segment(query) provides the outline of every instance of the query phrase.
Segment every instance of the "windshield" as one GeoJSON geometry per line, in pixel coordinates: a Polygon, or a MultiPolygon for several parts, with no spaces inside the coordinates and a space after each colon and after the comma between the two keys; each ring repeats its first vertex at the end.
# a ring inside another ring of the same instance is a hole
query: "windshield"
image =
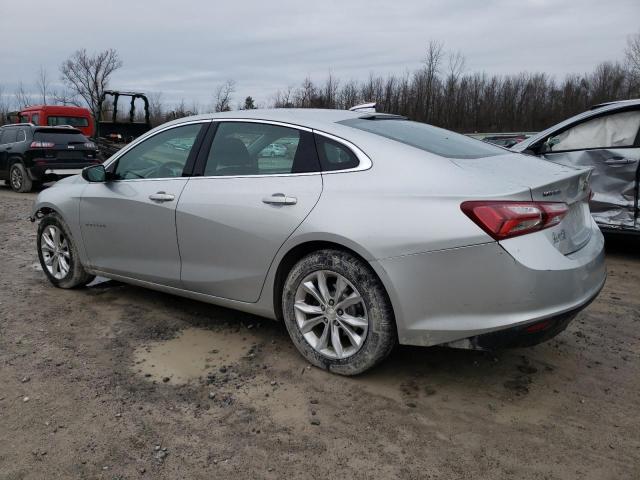
{"type": "Polygon", "coordinates": [[[448,158],[470,159],[507,154],[505,150],[475,139],[443,129],[422,123],[399,119],[375,119],[358,118],[340,121],[338,123],[362,130],[418,148],[422,150],[448,158]]]}
{"type": "Polygon", "coordinates": [[[36,141],[51,142],[57,144],[83,144],[89,141],[85,136],[76,131],[66,132],[62,129],[58,130],[46,129],[37,131],[34,134],[33,140],[36,141]]]}
{"type": "Polygon", "coordinates": [[[77,127],[87,127],[89,124],[88,119],[83,117],[61,116],[47,116],[47,125],[52,126],[67,125],[77,127]]]}

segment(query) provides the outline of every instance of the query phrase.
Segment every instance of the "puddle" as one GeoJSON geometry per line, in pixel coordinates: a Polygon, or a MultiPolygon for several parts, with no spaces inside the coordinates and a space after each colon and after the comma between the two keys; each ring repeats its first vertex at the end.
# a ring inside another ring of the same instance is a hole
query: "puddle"
{"type": "Polygon", "coordinates": [[[137,373],[144,375],[147,379],[162,382],[164,378],[168,377],[171,383],[187,383],[223,366],[238,362],[248,351],[253,344],[257,342],[257,338],[245,331],[237,332],[219,332],[195,328],[190,328],[182,331],[176,338],[144,345],[134,351],[134,368],[137,373]]]}

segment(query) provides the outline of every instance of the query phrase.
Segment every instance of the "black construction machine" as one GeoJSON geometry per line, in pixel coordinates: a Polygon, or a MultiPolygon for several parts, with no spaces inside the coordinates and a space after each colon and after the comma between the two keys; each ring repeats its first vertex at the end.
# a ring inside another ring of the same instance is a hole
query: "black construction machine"
{"type": "Polygon", "coordinates": [[[151,129],[148,98],[142,93],[105,90],[100,98],[99,105],[100,118],[97,123],[95,139],[102,159],[106,159],[135,139],[151,129]],[[130,98],[128,117],[123,118],[119,115],[118,104],[122,97],[130,98]],[[144,105],[144,120],[136,117],[136,102],[140,98],[144,105]]]}

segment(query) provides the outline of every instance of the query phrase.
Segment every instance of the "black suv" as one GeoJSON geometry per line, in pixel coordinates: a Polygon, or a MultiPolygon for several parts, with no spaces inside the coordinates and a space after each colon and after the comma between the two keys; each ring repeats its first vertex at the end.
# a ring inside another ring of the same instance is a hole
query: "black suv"
{"type": "Polygon", "coordinates": [[[56,180],[62,177],[77,174],[86,166],[98,163],[96,145],[78,130],[70,127],[43,127],[30,124],[11,124],[0,127],[0,180],[5,180],[15,192],[29,192],[35,184],[56,180]]]}

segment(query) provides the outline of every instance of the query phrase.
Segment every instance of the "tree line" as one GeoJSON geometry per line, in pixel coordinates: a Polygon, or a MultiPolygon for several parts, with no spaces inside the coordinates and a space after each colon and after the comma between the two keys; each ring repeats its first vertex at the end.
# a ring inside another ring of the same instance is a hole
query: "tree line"
{"type": "MultiPolygon", "coordinates": [[[[538,131],[601,102],[640,97],[640,33],[629,36],[624,62],[609,61],[598,64],[590,73],[569,74],[558,80],[549,74],[523,72],[506,75],[490,75],[484,72],[466,72],[464,55],[458,52],[447,52],[441,43],[433,41],[428,44],[423,63],[416,70],[399,75],[379,76],[371,73],[366,80],[341,80],[332,75],[320,82],[306,77],[300,85],[280,89],[266,106],[278,108],[329,108],[346,109],[361,103],[376,102],[379,111],[404,115],[411,119],[462,132],[538,131]]],[[[115,49],[90,54],[85,50],[77,50],[59,66],[62,89],[55,90],[46,69],[41,68],[36,79],[37,93],[27,94],[21,81],[12,98],[0,85],[0,124],[5,121],[8,111],[39,103],[88,106],[96,119],[100,116],[98,101],[103,91],[108,88],[111,75],[123,65],[115,49]]],[[[236,81],[229,80],[213,89],[211,105],[202,109],[195,101],[188,106],[183,101],[171,108],[164,103],[160,92],[149,93],[151,122],[155,125],[180,117],[212,111],[227,111],[233,109],[233,96],[236,90],[236,81]]],[[[239,109],[256,109],[255,99],[249,96],[235,106],[239,109]]]]}
{"type": "Polygon", "coordinates": [[[535,131],[543,129],[599,103],[640,97],[640,33],[629,39],[625,63],[609,61],[601,63],[591,72],[583,74],[570,74],[558,81],[546,73],[532,73],[524,72],[507,75],[489,75],[483,72],[464,73],[465,58],[459,53],[446,53],[441,43],[435,42],[429,44],[424,62],[418,70],[402,75],[379,76],[371,74],[367,80],[342,82],[330,74],[322,83],[316,83],[310,78],[306,78],[299,87],[280,90],[274,98],[274,107],[321,108],[347,109],[360,103],[377,102],[378,111],[404,115],[414,120],[461,132],[486,132],[535,131]]]}

